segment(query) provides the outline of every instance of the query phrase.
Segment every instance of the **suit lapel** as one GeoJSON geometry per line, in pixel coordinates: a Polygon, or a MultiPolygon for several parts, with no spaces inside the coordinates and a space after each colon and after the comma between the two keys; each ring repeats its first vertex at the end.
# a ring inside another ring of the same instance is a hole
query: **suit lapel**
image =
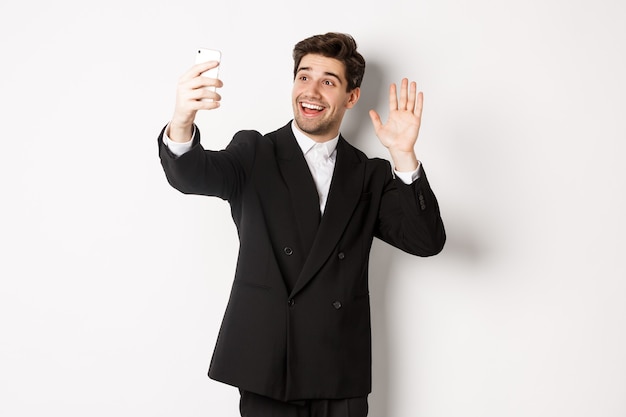
{"type": "Polygon", "coordinates": [[[297,221],[297,225],[304,253],[308,253],[316,235],[320,219],[319,200],[316,187],[303,154],[292,132],[290,124],[277,131],[277,150],[278,162],[282,177],[289,191],[291,202],[297,221]]]}
{"type": "MultiPolygon", "coordinates": [[[[291,294],[292,297],[303,288],[313,277],[333,251],[343,232],[361,196],[365,165],[360,160],[352,147],[341,136],[337,145],[337,157],[329,194],[326,207],[309,255],[291,294]]],[[[315,207],[320,207],[318,203],[315,207]]]]}

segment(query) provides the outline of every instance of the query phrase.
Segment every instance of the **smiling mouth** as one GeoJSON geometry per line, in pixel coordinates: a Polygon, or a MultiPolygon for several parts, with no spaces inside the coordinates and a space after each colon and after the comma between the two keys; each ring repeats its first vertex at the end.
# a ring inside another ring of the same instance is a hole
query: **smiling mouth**
{"type": "Polygon", "coordinates": [[[301,102],[300,105],[302,110],[305,115],[316,115],[323,111],[325,107],[318,105],[309,103],[301,102]]]}

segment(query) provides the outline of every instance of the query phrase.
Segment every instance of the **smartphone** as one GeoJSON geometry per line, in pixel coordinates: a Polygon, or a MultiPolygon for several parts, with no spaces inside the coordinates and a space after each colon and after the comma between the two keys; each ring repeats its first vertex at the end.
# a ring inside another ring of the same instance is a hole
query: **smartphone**
{"type": "MultiPolygon", "coordinates": [[[[206,62],[211,61],[221,61],[221,52],[217,50],[210,49],[204,48],[199,48],[196,53],[195,63],[197,64],[206,62]]],[[[218,78],[219,65],[218,67],[212,69],[204,72],[202,75],[203,76],[211,78],[218,78]]],[[[215,91],[215,87],[208,87],[211,91],[215,91]]]]}

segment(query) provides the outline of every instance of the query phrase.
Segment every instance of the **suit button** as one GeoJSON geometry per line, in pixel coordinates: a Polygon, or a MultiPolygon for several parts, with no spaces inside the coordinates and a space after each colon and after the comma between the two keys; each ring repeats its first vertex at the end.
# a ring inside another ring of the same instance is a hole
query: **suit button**
{"type": "Polygon", "coordinates": [[[334,308],[338,310],[339,309],[343,306],[342,305],[340,301],[334,301],[336,302],[332,302],[334,303],[332,304],[334,308]]]}
{"type": "Polygon", "coordinates": [[[290,307],[294,306],[295,302],[295,300],[293,299],[289,299],[288,302],[288,306],[290,307]]]}
{"type": "Polygon", "coordinates": [[[292,248],[288,247],[285,247],[284,249],[284,253],[289,256],[293,254],[293,252],[292,248]]]}
{"type": "Polygon", "coordinates": [[[343,252],[339,252],[338,255],[337,255],[340,260],[346,259],[345,258],[345,254],[343,252]]]}

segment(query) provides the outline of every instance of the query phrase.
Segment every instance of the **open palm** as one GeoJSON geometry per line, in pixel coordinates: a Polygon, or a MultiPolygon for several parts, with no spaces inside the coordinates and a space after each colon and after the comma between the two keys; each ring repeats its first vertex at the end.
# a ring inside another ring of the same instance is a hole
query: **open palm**
{"type": "Polygon", "coordinates": [[[374,110],[370,110],[370,116],[377,136],[383,145],[388,148],[391,152],[413,152],[414,147],[419,133],[423,104],[423,92],[417,93],[415,81],[409,84],[408,79],[402,79],[400,90],[400,95],[398,99],[396,84],[391,84],[389,91],[389,113],[388,120],[383,124],[378,113],[374,110]]]}

